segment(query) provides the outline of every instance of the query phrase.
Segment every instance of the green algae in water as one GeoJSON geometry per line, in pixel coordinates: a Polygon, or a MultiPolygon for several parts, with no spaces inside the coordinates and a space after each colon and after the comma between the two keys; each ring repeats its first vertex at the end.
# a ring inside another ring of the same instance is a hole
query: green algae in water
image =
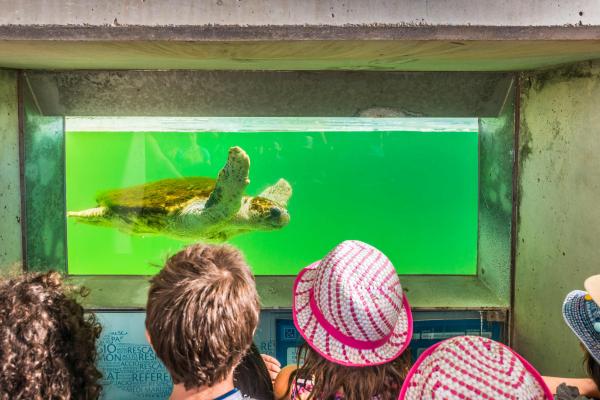
{"type": "MultiPolygon", "coordinates": [[[[194,132],[84,132],[68,131],[66,137],[67,209],[71,211],[94,207],[97,194],[110,189],[122,188],[162,179],[190,176],[215,177],[224,164],[230,147],[241,146],[251,159],[249,195],[256,195],[282,177],[293,186],[293,195],[288,205],[291,221],[289,225],[278,231],[246,233],[233,238],[228,242],[242,249],[257,275],[292,275],[324,254],[343,239],[358,239],[376,246],[388,256],[400,274],[476,274],[477,252],[478,162],[478,138],[476,129],[460,131],[340,131],[194,132]]],[[[107,274],[142,275],[154,274],[167,257],[184,246],[184,242],[160,236],[131,236],[112,228],[87,225],[68,220],[68,269],[70,274],[98,275],[107,274]]]]}

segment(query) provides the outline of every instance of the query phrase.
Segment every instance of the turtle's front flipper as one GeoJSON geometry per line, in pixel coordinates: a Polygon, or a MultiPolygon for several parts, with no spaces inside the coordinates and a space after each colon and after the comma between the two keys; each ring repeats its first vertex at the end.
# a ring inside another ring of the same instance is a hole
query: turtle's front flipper
{"type": "Polygon", "coordinates": [[[265,189],[259,196],[273,201],[281,206],[287,206],[287,203],[292,194],[292,188],[290,184],[286,180],[282,178],[278,182],[271,186],[265,189]]]}
{"type": "Polygon", "coordinates": [[[244,191],[249,183],[248,179],[250,162],[248,155],[239,147],[233,147],[229,150],[228,161],[218,175],[214,190],[209,197],[202,212],[202,217],[214,222],[230,218],[239,211],[244,191]]]}

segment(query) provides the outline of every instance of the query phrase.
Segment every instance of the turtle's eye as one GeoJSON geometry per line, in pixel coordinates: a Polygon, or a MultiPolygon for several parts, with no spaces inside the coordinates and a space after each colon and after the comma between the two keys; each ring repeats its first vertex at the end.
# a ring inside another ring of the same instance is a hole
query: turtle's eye
{"type": "Polygon", "coordinates": [[[270,210],[270,216],[273,218],[279,218],[281,215],[281,211],[280,209],[276,207],[272,207],[270,210]]]}

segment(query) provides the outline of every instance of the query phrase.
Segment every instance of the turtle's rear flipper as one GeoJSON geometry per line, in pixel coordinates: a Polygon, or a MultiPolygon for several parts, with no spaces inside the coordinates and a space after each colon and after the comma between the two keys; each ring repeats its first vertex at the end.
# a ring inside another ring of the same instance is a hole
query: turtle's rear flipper
{"type": "Polygon", "coordinates": [[[71,212],[67,212],[67,216],[76,220],[79,222],[96,225],[105,225],[109,222],[107,216],[107,208],[102,206],[79,211],[71,212]]]}
{"type": "Polygon", "coordinates": [[[249,182],[248,178],[250,162],[249,158],[245,152],[239,147],[233,147],[229,150],[228,161],[218,175],[214,190],[209,197],[202,212],[202,217],[207,219],[212,222],[230,218],[239,211],[243,194],[249,182]]]}
{"type": "Polygon", "coordinates": [[[287,203],[292,194],[292,188],[290,184],[286,180],[282,178],[278,182],[271,186],[265,189],[259,196],[273,201],[281,206],[287,206],[287,203]]]}

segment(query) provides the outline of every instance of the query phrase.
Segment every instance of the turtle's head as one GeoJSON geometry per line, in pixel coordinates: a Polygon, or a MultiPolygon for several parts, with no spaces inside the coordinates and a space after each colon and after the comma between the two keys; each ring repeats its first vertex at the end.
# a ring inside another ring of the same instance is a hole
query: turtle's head
{"type": "Polygon", "coordinates": [[[247,224],[257,230],[272,230],[281,228],[287,225],[290,219],[289,213],[285,207],[269,199],[259,196],[256,197],[246,198],[242,207],[242,211],[245,215],[247,224]]]}

